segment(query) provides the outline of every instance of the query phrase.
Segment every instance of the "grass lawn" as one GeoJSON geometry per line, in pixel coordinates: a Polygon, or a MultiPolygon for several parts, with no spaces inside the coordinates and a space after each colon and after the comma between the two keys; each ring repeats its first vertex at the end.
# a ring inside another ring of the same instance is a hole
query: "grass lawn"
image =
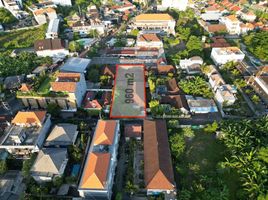
{"type": "MultiPolygon", "coordinates": [[[[215,139],[215,136],[210,134],[205,133],[201,130],[195,130],[195,136],[192,140],[187,140],[185,152],[181,160],[183,161],[179,164],[181,165],[182,173],[176,175],[177,184],[186,188],[191,188],[194,181],[196,181],[200,175],[207,176],[211,175],[216,177],[217,176],[224,181],[229,189],[230,195],[230,199],[234,200],[236,192],[239,186],[238,179],[237,175],[233,172],[222,174],[217,173],[217,163],[223,161],[226,153],[226,148],[219,140],[215,139]]],[[[194,194],[194,199],[198,199],[198,194],[194,194]]]]}
{"type": "Polygon", "coordinates": [[[5,48],[10,49],[21,48],[32,47],[35,41],[40,39],[44,39],[45,34],[47,26],[48,25],[46,25],[39,26],[41,27],[25,30],[20,30],[16,31],[16,30],[6,33],[1,33],[0,36],[0,48],[5,48]]]}

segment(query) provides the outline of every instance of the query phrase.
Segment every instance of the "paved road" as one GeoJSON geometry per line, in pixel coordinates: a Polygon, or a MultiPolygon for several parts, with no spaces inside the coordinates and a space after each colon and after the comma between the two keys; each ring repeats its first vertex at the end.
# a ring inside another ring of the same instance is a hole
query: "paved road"
{"type": "Polygon", "coordinates": [[[182,125],[203,125],[207,124],[212,123],[215,121],[220,121],[222,118],[220,114],[221,113],[209,113],[207,114],[196,114],[191,117],[192,118],[179,119],[179,123],[182,125]]]}

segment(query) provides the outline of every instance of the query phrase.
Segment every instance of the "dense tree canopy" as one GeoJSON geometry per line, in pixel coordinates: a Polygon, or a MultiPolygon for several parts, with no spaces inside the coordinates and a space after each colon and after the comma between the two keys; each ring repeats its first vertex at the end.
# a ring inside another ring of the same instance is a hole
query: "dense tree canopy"
{"type": "Polygon", "coordinates": [[[202,96],[206,98],[211,98],[213,97],[213,93],[211,89],[208,85],[206,81],[206,80],[199,76],[197,76],[187,80],[181,80],[179,83],[180,88],[187,94],[189,94],[193,95],[202,96]]]}
{"type": "Polygon", "coordinates": [[[266,31],[262,31],[258,32],[253,32],[243,37],[244,42],[246,45],[249,51],[261,60],[268,61],[268,32],[266,31]]]}
{"type": "Polygon", "coordinates": [[[2,48],[6,50],[7,49],[25,48],[29,47],[33,47],[35,41],[37,40],[44,39],[45,34],[47,27],[47,25],[46,24],[36,28],[25,30],[16,30],[6,33],[1,34],[0,37],[0,49],[2,48]]]}
{"type": "Polygon", "coordinates": [[[6,24],[10,24],[16,22],[17,20],[8,10],[4,8],[0,8],[0,25],[1,23],[6,24]]]}
{"type": "Polygon", "coordinates": [[[267,138],[268,128],[268,118],[266,117],[259,119],[255,120],[231,121],[224,121],[221,126],[222,133],[224,134],[223,141],[227,147],[231,155],[226,158],[226,162],[224,162],[224,168],[226,169],[230,168],[235,170],[238,172],[241,183],[242,183],[243,191],[241,199],[256,199],[262,196],[267,196],[268,186],[268,167],[267,162],[268,142],[267,138]]]}
{"type": "Polygon", "coordinates": [[[15,75],[28,74],[35,68],[43,64],[50,64],[52,63],[52,59],[48,57],[39,57],[34,53],[23,52],[18,55],[19,56],[13,57],[1,55],[0,56],[0,77],[3,77],[15,75]]]}

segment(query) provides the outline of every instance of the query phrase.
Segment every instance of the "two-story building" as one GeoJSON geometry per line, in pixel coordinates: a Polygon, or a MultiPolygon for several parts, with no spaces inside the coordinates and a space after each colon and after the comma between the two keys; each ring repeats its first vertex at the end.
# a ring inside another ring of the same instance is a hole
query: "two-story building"
{"type": "Polygon", "coordinates": [[[176,23],[172,16],[169,16],[171,15],[165,13],[161,14],[157,13],[158,14],[154,13],[155,14],[141,14],[135,17],[135,18],[133,22],[133,27],[140,30],[145,30],[155,32],[155,33],[165,31],[163,32],[167,32],[169,34],[175,35],[175,27],[176,23]]]}
{"type": "Polygon", "coordinates": [[[95,131],[90,147],[87,147],[88,150],[81,177],[79,183],[78,190],[81,197],[88,199],[103,199],[110,200],[112,195],[112,189],[114,180],[115,170],[117,163],[117,152],[120,133],[119,126],[119,121],[115,120],[99,120],[97,125],[95,131]]]}
{"type": "Polygon", "coordinates": [[[241,34],[240,22],[238,18],[234,15],[228,15],[230,16],[225,16],[220,18],[220,22],[226,25],[227,31],[229,34],[233,35],[237,35],[241,34]]]}
{"type": "Polygon", "coordinates": [[[42,147],[44,141],[51,125],[50,115],[45,111],[19,111],[11,122],[11,124],[6,130],[4,134],[0,139],[0,149],[5,149],[11,154],[17,157],[25,157],[29,156],[32,152],[38,152],[42,147]]]}
{"type": "Polygon", "coordinates": [[[31,108],[45,108],[51,103],[57,104],[62,110],[67,111],[76,111],[78,107],[82,105],[83,98],[86,92],[86,83],[85,79],[84,74],[76,73],[67,73],[61,72],[56,75],[56,80],[50,83],[50,88],[49,92],[45,93],[34,92],[34,95],[31,91],[29,92],[21,92],[23,91],[17,93],[17,98],[21,99],[24,106],[31,108]]]}
{"type": "Polygon", "coordinates": [[[30,173],[33,178],[39,183],[51,181],[56,177],[60,177],[63,175],[68,162],[68,155],[67,148],[43,148],[38,154],[36,159],[33,165],[30,170],[30,173]]]}
{"type": "Polygon", "coordinates": [[[231,61],[236,62],[242,61],[244,59],[245,55],[238,47],[224,47],[222,48],[212,48],[211,55],[212,60],[213,60],[216,65],[221,65],[226,64],[226,63],[231,61]]]}
{"type": "Polygon", "coordinates": [[[163,48],[163,43],[156,34],[140,34],[137,38],[136,45],[137,47],[141,47],[156,48],[163,48]]]}
{"type": "Polygon", "coordinates": [[[69,55],[69,51],[67,45],[63,40],[59,39],[45,39],[41,40],[37,40],[34,44],[34,48],[37,55],[43,57],[49,56],[50,57],[57,58],[61,58],[62,59],[69,55]]]}

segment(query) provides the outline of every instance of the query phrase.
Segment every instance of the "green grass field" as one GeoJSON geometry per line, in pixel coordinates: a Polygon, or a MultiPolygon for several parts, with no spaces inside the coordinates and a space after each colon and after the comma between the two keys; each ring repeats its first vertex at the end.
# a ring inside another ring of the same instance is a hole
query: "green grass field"
{"type": "Polygon", "coordinates": [[[37,40],[44,39],[45,34],[47,26],[46,24],[36,28],[25,30],[20,30],[16,31],[16,30],[9,32],[1,33],[0,36],[0,48],[11,49],[19,48],[23,48],[32,47],[35,41],[37,40]]]}
{"type": "MultiPolygon", "coordinates": [[[[231,200],[236,200],[236,193],[238,189],[239,185],[238,177],[235,172],[226,172],[222,174],[217,173],[217,164],[225,159],[226,151],[225,147],[219,140],[215,139],[215,136],[210,134],[205,133],[201,130],[195,130],[195,137],[190,140],[187,140],[186,145],[185,153],[182,157],[182,163],[179,163],[181,169],[182,169],[183,173],[175,175],[176,182],[183,186],[185,188],[191,188],[194,182],[197,181],[198,177],[203,176],[214,176],[219,178],[224,181],[227,186],[229,190],[229,195],[231,200]]],[[[193,194],[194,199],[198,199],[198,192],[193,194]]]]}

